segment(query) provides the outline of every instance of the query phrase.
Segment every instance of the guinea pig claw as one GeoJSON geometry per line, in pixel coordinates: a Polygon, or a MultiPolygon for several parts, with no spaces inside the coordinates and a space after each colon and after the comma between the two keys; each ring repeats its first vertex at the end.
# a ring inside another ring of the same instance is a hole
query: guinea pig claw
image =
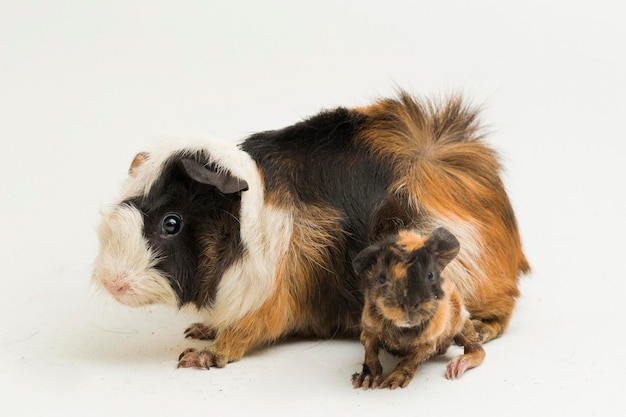
{"type": "Polygon", "coordinates": [[[184,333],[186,338],[189,338],[203,340],[210,340],[215,339],[216,335],[216,330],[202,323],[194,323],[186,329],[184,333]]]}
{"type": "Polygon", "coordinates": [[[373,389],[377,388],[377,382],[379,378],[369,373],[356,373],[352,375],[352,384],[354,389],[361,388],[364,390],[373,389]]]}
{"type": "Polygon", "coordinates": [[[189,348],[185,350],[180,354],[178,359],[179,363],[179,367],[180,367],[180,363],[183,358],[184,357],[188,354],[197,350],[193,348],[189,348]]]}

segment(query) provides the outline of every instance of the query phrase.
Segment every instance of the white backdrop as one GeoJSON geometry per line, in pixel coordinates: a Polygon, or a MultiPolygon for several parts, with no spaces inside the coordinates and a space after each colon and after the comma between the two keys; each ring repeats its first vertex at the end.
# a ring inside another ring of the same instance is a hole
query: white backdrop
{"type": "Polygon", "coordinates": [[[384,1],[156,1],[0,1],[0,341],[0,414],[53,416],[218,415],[526,415],[610,416],[626,414],[623,379],[626,357],[619,349],[623,339],[625,282],[624,247],[626,200],[624,190],[626,59],[624,13],[617,1],[384,1]],[[133,155],[165,137],[217,137],[238,140],[255,131],[283,127],[328,107],[362,105],[394,92],[397,86],[430,97],[460,91],[485,108],[483,119],[492,132],[489,141],[501,151],[506,168],[505,181],[518,216],[526,251],[535,271],[521,282],[523,293],[507,335],[486,345],[487,356],[483,365],[454,382],[444,379],[445,359],[428,362],[405,391],[354,391],[348,381],[363,359],[359,341],[294,341],[263,350],[217,371],[175,370],[177,354],[196,343],[184,340],[181,333],[194,316],[159,307],[135,310],[118,305],[92,288],[89,274],[97,249],[95,230],[100,209],[116,195],[133,155]]]}

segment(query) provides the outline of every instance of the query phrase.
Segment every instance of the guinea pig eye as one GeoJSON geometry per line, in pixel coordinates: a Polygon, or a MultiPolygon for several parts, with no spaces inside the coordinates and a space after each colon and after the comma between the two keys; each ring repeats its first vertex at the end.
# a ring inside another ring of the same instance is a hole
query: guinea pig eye
{"type": "Polygon", "coordinates": [[[175,213],[168,213],[162,218],[161,225],[161,235],[167,237],[175,236],[180,232],[183,226],[183,220],[181,216],[175,213]]]}
{"type": "Polygon", "coordinates": [[[428,273],[427,277],[429,281],[433,281],[434,279],[434,274],[432,271],[428,273]]]}
{"type": "Polygon", "coordinates": [[[387,278],[385,273],[383,272],[382,271],[379,275],[378,280],[380,284],[384,284],[386,282],[387,278]]]}

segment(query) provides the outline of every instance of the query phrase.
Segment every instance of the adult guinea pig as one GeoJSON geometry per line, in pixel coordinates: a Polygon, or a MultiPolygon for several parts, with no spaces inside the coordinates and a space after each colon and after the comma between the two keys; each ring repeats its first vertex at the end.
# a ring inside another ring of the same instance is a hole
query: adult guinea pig
{"type": "Polygon", "coordinates": [[[381,100],[368,107],[328,110],[284,129],[254,134],[238,144],[202,142],[137,154],[129,171],[129,177],[118,200],[103,212],[99,231],[100,251],[95,261],[93,279],[123,304],[134,306],[163,303],[178,307],[189,305],[199,310],[205,320],[187,329],[187,337],[216,339],[204,350],[187,349],[179,358],[179,367],[222,367],[252,350],[293,334],[327,338],[339,335],[359,335],[363,298],[351,262],[354,256],[381,236],[405,228],[428,231],[443,226],[459,239],[462,250],[447,268],[484,343],[504,333],[518,297],[518,276],[530,269],[522,249],[514,213],[500,178],[496,153],[482,141],[476,112],[456,97],[438,104],[417,99],[402,92],[395,98],[381,100]]]}

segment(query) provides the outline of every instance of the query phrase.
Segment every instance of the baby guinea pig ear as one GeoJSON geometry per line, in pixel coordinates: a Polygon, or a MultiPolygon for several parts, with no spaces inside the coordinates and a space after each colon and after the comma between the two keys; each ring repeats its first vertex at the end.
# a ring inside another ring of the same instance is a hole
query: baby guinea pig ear
{"type": "Polygon", "coordinates": [[[219,172],[212,170],[192,159],[182,159],[181,162],[185,171],[190,178],[200,183],[210,185],[215,187],[224,194],[233,194],[242,191],[248,190],[248,185],[246,181],[232,175],[226,171],[219,172]]]}
{"type": "Polygon", "coordinates": [[[141,166],[150,156],[150,152],[139,152],[135,157],[131,164],[129,168],[128,173],[131,177],[135,177],[137,168],[141,166]]]}
{"type": "Polygon", "coordinates": [[[443,268],[456,257],[460,249],[460,244],[457,238],[445,228],[441,227],[434,230],[426,241],[424,246],[432,253],[435,261],[441,268],[443,268]]]}
{"type": "Polygon", "coordinates": [[[366,248],[360,252],[356,255],[352,262],[353,268],[357,275],[362,275],[373,266],[376,261],[379,252],[382,248],[378,245],[374,244],[366,248]]]}

